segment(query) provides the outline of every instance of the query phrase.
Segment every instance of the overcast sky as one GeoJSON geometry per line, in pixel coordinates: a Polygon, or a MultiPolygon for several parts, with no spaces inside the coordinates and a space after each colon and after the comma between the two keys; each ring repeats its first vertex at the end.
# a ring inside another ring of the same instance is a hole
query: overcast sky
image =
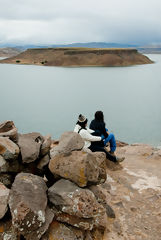
{"type": "Polygon", "coordinates": [[[161,43],[161,0],[0,0],[0,44],[5,43],[12,43],[27,44],[31,43],[38,44],[57,44],[79,42],[99,42],[97,41],[137,44],[161,43]]]}

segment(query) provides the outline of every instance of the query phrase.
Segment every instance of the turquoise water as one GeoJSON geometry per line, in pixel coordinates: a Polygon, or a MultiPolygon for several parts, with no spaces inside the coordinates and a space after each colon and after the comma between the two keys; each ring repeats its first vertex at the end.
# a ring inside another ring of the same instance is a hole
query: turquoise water
{"type": "Polygon", "coordinates": [[[109,130],[115,133],[117,139],[123,141],[130,143],[140,142],[149,143],[156,146],[161,146],[161,55],[148,55],[151,59],[155,61],[155,64],[141,65],[129,67],[97,67],[74,68],[52,67],[0,64],[0,122],[7,120],[13,120],[19,131],[23,133],[34,131],[38,131],[45,135],[50,133],[54,139],[58,139],[63,132],[73,130],[77,117],[81,113],[86,115],[89,120],[92,120],[95,111],[100,110],[104,112],[106,122],[109,130]]]}

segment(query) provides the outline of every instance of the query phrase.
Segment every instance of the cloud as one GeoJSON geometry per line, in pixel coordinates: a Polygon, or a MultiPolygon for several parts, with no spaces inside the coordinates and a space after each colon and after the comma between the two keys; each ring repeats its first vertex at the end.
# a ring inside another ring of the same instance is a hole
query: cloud
{"type": "Polygon", "coordinates": [[[26,0],[0,0],[0,42],[30,43],[47,44],[63,43],[80,42],[99,41],[142,44],[153,42],[161,42],[161,18],[160,14],[161,8],[161,0],[130,0],[94,0],[58,0],[26,0]]]}

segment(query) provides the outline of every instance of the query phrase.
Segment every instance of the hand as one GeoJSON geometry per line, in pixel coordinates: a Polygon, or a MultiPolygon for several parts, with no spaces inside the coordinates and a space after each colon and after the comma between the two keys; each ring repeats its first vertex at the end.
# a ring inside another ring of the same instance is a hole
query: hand
{"type": "Polygon", "coordinates": [[[101,134],[101,140],[105,139],[105,138],[103,134],[101,134]]]}

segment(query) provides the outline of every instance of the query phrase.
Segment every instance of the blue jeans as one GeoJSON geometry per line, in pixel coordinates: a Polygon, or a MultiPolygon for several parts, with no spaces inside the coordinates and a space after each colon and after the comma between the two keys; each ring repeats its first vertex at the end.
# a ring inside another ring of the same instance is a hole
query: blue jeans
{"type": "Polygon", "coordinates": [[[108,142],[110,143],[110,151],[113,152],[116,150],[116,142],[115,137],[113,133],[110,133],[106,139],[104,141],[105,147],[108,142]]]}

